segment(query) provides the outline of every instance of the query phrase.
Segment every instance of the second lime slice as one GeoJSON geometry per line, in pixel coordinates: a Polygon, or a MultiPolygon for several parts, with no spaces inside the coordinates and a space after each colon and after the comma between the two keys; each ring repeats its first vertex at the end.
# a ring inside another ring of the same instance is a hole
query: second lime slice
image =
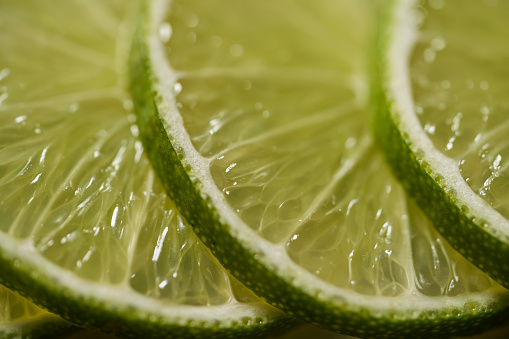
{"type": "Polygon", "coordinates": [[[448,0],[423,2],[411,1],[396,1],[387,17],[388,24],[379,36],[378,79],[375,90],[378,94],[376,106],[378,110],[376,131],[380,142],[397,176],[447,240],[468,259],[503,285],[509,288],[509,222],[508,167],[509,146],[507,142],[509,102],[507,94],[509,70],[507,66],[509,30],[507,22],[509,7],[507,2],[484,1],[467,4],[461,1],[448,0]]]}
{"type": "Polygon", "coordinates": [[[374,18],[363,2],[343,1],[266,1],[198,0],[178,1],[157,0],[148,2],[142,13],[131,56],[131,86],[142,139],[153,164],[168,192],[205,244],[232,274],[271,304],[304,321],[335,331],[363,337],[422,337],[470,334],[500,323],[509,314],[508,293],[448,246],[405,195],[374,146],[365,110],[365,54],[369,23],[374,18]]]}

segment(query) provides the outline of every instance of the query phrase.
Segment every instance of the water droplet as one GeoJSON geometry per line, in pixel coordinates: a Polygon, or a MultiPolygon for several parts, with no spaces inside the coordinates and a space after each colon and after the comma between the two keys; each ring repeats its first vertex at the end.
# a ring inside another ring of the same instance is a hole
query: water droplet
{"type": "Polygon", "coordinates": [[[462,112],[458,112],[454,117],[452,121],[451,130],[453,132],[457,135],[459,131],[460,123],[463,116],[462,112]]]}
{"type": "Polygon", "coordinates": [[[178,82],[175,82],[173,86],[173,91],[175,95],[177,95],[181,93],[182,89],[182,84],[178,82]]]}
{"type": "Polygon", "coordinates": [[[357,142],[357,139],[354,137],[349,137],[345,142],[345,148],[347,149],[351,149],[356,146],[357,142]]]}
{"type": "Polygon", "coordinates": [[[226,168],[225,172],[227,173],[236,166],[237,166],[237,163],[233,163],[231,164],[226,168]]]}
{"type": "Polygon", "coordinates": [[[0,81],[4,79],[8,76],[9,76],[10,72],[10,69],[8,68],[2,68],[4,69],[0,70],[0,81]]]}
{"type": "Polygon", "coordinates": [[[451,86],[451,82],[448,80],[445,80],[441,81],[441,87],[444,89],[449,89],[451,86]]]}
{"type": "Polygon", "coordinates": [[[39,180],[42,175],[42,173],[39,173],[31,182],[30,184],[34,184],[35,183],[39,180]]]}
{"type": "Polygon", "coordinates": [[[446,46],[446,44],[445,40],[441,37],[437,37],[433,39],[432,39],[430,43],[431,48],[435,51],[439,51],[443,50],[446,46]]]}
{"type": "Polygon", "coordinates": [[[431,63],[435,60],[436,56],[436,52],[432,49],[431,48],[427,48],[424,52],[423,54],[424,60],[427,63],[431,63]]]}
{"type": "Polygon", "coordinates": [[[166,22],[165,22],[161,24],[159,28],[159,37],[162,42],[165,43],[169,41],[172,33],[172,29],[170,24],[166,22]]]}
{"type": "Polygon", "coordinates": [[[68,107],[70,113],[75,113],[79,108],[79,103],[74,103],[70,105],[69,108],[68,107]]]}
{"type": "MultiPolygon", "coordinates": [[[[127,99],[123,101],[123,108],[128,111],[132,110],[133,108],[133,104],[132,100],[127,99]]],[[[130,114],[128,117],[128,119],[130,115],[131,116],[134,114],[130,114]]]]}
{"type": "Polygon", "coordinates": [[[244,49],[242,45],[238,44],[233,44],[230,48],[230,54],[234,57],[239,57],[244,53],[244,49]]]}
{"type": "Polygon", "coordinates": [[[496,171],[500,170],[501,166],[500,165],[502,158],[503,157],[499,154],[498,154],[490,167],[491,170],[492,168],[492,171],[496,171]]]}
{"type": "MultiPolygon", "coordinates": [[[[165,288],[167,286],[168,282],[167,280],[164,280],[157,286],[161,289],[165,288]]],[[[176,277],[176,273],[175,272],[173,277],[175,278],[176,277]]]]}
{"type": "Polygon", "coordinates": [[[186,23],[188,27],[192,28],[197,26],[199,22],[199,18],[196,14],[192,13],[187,18],[187,19],[186,23]]]}
{"type": "Polygon", "coordinates": [[[434,135],[436,130],[436,126],[434,125],[429,124],[425,124],[424,129],[425,132],[430,135],[434,135]]]}
{"type": "Polygon", "coordinates": [[[135,137],[138,137],[139,135],[139,129],[137,125],[133,124],[130,127],[131,134],[135,137]]]}
{"type": "Polygon", "coordinates": [[[15,118],[15,122],[19,124],[20,123],[22,123],[26,121],[27,120],[27,116],[26,115],[22,115],[20,116],[19,116],[15,118]]]}
{"type": "Polygon", "coordinates": [[[136,122],[136,115],[134,114],[129,114],[127,117],[127,121],[132,124],[136,122]]]}
{"type": "Polygon", "coordinates": [[[447,144],[446,145],[445,150],[449,151],[453,149],[455,140],[455,136],[454,136],[449,139],[447,144]]]}

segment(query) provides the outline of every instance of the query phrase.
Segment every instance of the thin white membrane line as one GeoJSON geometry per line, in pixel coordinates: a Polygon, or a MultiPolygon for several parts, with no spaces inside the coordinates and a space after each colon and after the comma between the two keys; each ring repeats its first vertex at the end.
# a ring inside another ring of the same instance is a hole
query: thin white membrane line
{"type": "Polygon", "coordinates": [[[113,33],[118,26],[119,20],[112,12],[111,7],[104,5],[104,2],[100,1],[89,1],[79,3],[82,7],[82,8],[88,12],[87,18],[91,18],[95,27],[101,27],[102,33],[109,36],[113,40],[117,36],[113,33]],[[91,5],[89,4],[94,3],[91,5]]]}
{"type": "MultiPolygon", "coordinates": [[[[126,287],[131,288],[129,282],[131,277],[132,271],[132,265],[134,261],[134,257],[136,254],[136,247],[144,222],[146,219],[146,213],[137,213],[137,218],[132,220],[132,223],[135,223],[135,231],[132,233],[137,236],[132,236],[129,244],[127,247],[127,266],[126,275],[122,282],[126,287]]],[[[151,167],[147,165],[147,175],[145,181],[145,198],[142,205],[141,209],[146,210],[145,206],[149,206],[149,205],[153,192],[154,178],[154,174],[151,167]]]]}
{"type": "Polygon", "coordinates": [[[482,143],[496,136],[501,133],[503,133],[507,134],[509,131],[509,119],[505,119],[502,123],[497,125],[495,128],[483,133],[480,133],[480,138],[479,143],[482,143]]]}
{"type": "MultiPolygon", "coordinates": [[[[48,41],[44,41],[45,48],[52,48],[66,54],[103,68],[111,68],[109,64],[111,63],[110,58],[102,53],[95,51],[85,46],[76,43],[68,39],[63,35],[52,34],[50,39],[48,41]]],[[[29,26],[25,25],[22,30],[15,31],[25,39],[31,40],[37,43],[42,43],[37,38],[38,34],[37,30],[29,26]]],[[[15,26],[19,28],[19,25],[15,26]]]]}
{"type": "MultiPolygon", "coordinates": [[[[454,159],[460,160],[465,158],[468,154],[474,154],[474,151],[478,151],[482,148],[482,144],[490,139],[500,133],[509,133],[509,120],[506,120],[493,129],[489,130],[486,132],[482,132],[477,135],[472,142],[469,143],[469,147],[463,152],[459,155],[454,157],[454,159]],[[479,136],[479,139],[476,138],[479,136]]],[[[505,148],[505,145],[501,146],[505,148]]]]}
{"type": "MultiPolygon", "coordinates": [[[[23,206],[22,207],[18,212],[15,219],[12,221],[11,228],[6,232],[10,235],[13,235],[15,230],[16,230],[23,215],[30,205],[28,204],[27,204],[23,206]]],[[[29,157],[29,162],[26,163],[25,166],[26,167],[28,163],[32,162],[33,156],[29,157]]],[[[35,198],[35,192],[33,192],[31,199],[35,198]]],[[[2,186],[6,184],[6,183],[1,183],[2,186]]],[[[32,230],[36,227],[33,227],[32,229],[32,230]]],[[[11,181],[7,182],[8,183],[13,181],[11,181]]],[[[48,147],[52,145],[47,146],[48,147]]],[[[32,234],[32,232],[29,233],[32,234]]]]}
{"type": "MultiPolygon", "coordinates": [[[[56,190],[56,192],[62,191],[66,186],[69,181],[73,178],[75,174],[84,164],[87,161],[98,146],[102,146],[111,136],[115,134],[124,127],[122,124],[116,124],[110,132],[99,138],[94,144],[90,145],[87,152],[84,152],[78,161],[74,165],[69,173],[62,181],[60,185],[56,190]]],[[[59,194],[53,194],[51,198],[46,202],[46,206],[41,212],[38,218],[34,223],[35,227],[39,227],[42,221],[56,200],[59,196],[59,194]]]]}
{"type": "Polygon", "coordinates": [[[61,106],[65,104],[69,105],[81,101],[86,101],[104,99],[112,98],[114,99],[121,100],[125,97],[124,91],[115,87],[113,88],[99,89],[95,90],[83,91],[75,93],[58,95],[27,103],[0,104],[0,113],[15,110],[26,109],[41,108],[46,106],[55,105],[61,106]]]}
{"type": "Polygon", "coordinates": [[[291,123],[269,131],[264,133],[236,143],[213,155],[205,158],[210,161],[215,158],[231,151],[237,148],[243,147],[243,146],[260,142],[275,137],[284,135],[297,130],[305,128],[309,126],[316,125],[329,121],[334,120],[349,113],[355,111],[358,106],[357,102],[353,100],[349,100],[348,102],[337,105],[345,107],[332,107],[322,111],[317,115],[310,116],[304,119],[295,120],[291,123]]]}
{"type": "Polygon", "coordinates": [[[325,85],[349,85],[349,78],[341,74],[329,69],[285,67],[276,68],[264,67],[235,67],[227,68],[211,67],[190,71],[179,71],[174,73],[177,79],[200,78],[215,78],[226,77],[241,80],[260,80],[295,81],[300,80],[307,84],[312,83],[319,83],[325,85]]]}
{"type": "MultiPolygon", "coordinates": [[[[315,14],[311,11],[305,9],[293,2],[290,3],[293,5],[290,9],[291,13],[287,12],[280,16],[280,20],[284,20],[283,26],[291,26],[296,30],[300,30],[302,35],[306,35],[312,38],[314,42],[318,43],[322,46],[328,47],[330,51],[334,51],[334,58],[339,64],[340,60],[343,63],[350,64],[350,58],[344,58],[344,51],[330,48],[332,46],[340,45],[334,37],[340,36],[344,39],[350,35],[343,32],[331,34],[331,30],[324,26],[323,22],[316,19],[315,14]],[[305,30],[301,29],[305,26],[305,30]]],[[[358,27],[362,25],[354,25],[358,27]]]]}
{"type": "MultiPolygon", "coordinates": [[[[96,195],[97,191],[89,195],[89,197],[85,199],[85,201],[80,204],[77,209],[72,210],[72,212],[67,216],[65,220],[61,222],[58,226],[53,229],[42,238],[44,240],[41,242],[46,242],[46,239],[52,239],[56,233],[64,229],[67,224],[73,220],[73,219],[81,210],[80,206],[85,203],[89,202],[91,198],[93,199],[96,195]]],[[[35,232],[38,225],[34,224],[36,226],[32,228],[32,230],[30,234],[31,235],[35,232]]],[[[116,156],[113,161],[113,162],[116,160],[116,156]]]]}
{"type": "Polygon", "coordinates": [[[299,220],[287,233],[282,239],[283,239],[280,244],[286,243],[290,235],[295,233],[302,225],[309,221],[312,215],[331,194],[336,186],[354,169],[359,162],[368,152],[372,146],[371,138],[365,136],[361,141],[358,148],[356,150],[353,157],[346,159],[345,163],[335,172],[333,177],[328,183],[313,200],[307,210],[302,215],[299,220]]]}
{"type": "Polygon", "coordinates": [[[128,3],[126,11],[118,26],[115,42],[116,42],[115,47],[113,68],[114,68],[118,76],[118,88],[129,88],[129,74],[125,70],[128,60],[130,54],[130,50],[132,46],[132,37],[134,34],[136,18],[136,14],[138,14],[135,10],[139,8],[138,2],[135,1],[128,3]]]}
{"type": "Polygon", "coordinates": [[[409,258],[408,257],[409,273],[407,270],[408,286],[408,294],[413,295],[417,293],[422,294],[416,288],[416,274],[414,262],[415,258],[412,245],[412,234],[411,230],[412,226],[412,221],[410,218],[410,213],[409,208],[408,199],[405,192],[403,192],[401,186],[400,188],[398,182],[398,194],[402,196],[401,201],[405,202],[404,203],[404,210],[406,213],[402,214],[406,217],[402,217],[402,223],[403,221],[402,230],[403,236],[405,237],[407,246],[406,250],[408,254],[409,258]]]}
{"type": "Polygon", "coordinates": [[[496,237],[509,241],[509,221],[472,190],[465,181],[460,171],[457,161],[447,156],[436,148],[431,140],[425,133],[415,112],[409,72],[412,51],[418,38],[417,23],[415,16],[416,0],[400,0],[395,12],[394,25],[387,55],[388,70],[385,81],[389,85],[385,89],[388,99],[392,99],[393,104],[391,108],[393,115],[399,116],[399,129],[407,135],[410,143],[412,152],[418,152],[424,154],[422,160],[426,161],[433,170],[434,174],[439,174],[444,178],[448,188],[454,188],[454,197],[462,204],[469,207],[468,216],[484,219],[489,227],[485,230],[496,237]]]}

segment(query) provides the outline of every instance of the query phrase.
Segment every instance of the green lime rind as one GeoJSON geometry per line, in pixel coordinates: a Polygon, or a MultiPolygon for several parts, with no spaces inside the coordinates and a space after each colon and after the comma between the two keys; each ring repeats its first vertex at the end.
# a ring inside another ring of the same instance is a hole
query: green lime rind
{"type": "Polygon", "coordinates": [[[410,312],[403,309],[385,313],[374,311],[368,306],[349,304],[347,300],[330,297],[321,291],[311,289],[295,276],[285,274],[265,257],[269,254],[258,252],[242,240],[236,237],[231,226],[224,222],[212,204],[191,166],[186,164],[186,156],[165,129],[164,113],[159,109],[166,105],[156,86],[158,81],[151,66],[147,34],[146,12],[148,8],[144,8],[140,17],[140,23],[134,37],[130,60],[130,87],[142,142],[154,169],[159,176],[165,189],[203,242],[230,273],[270,304],[303,321],[333,331],[365,338],[407,338],[411,335],[416,338],[445,337],[471,335],[504,322],[509,314],[508,298],[504,294],[495,302],[478,307],[466,302],[460,307],[444,304],[433,309],[410,312]]]}
{"type": "Polygon", "coordinates": [[[503,286],[509,288],[509,240],[507,236],[498,232],[489,226],[486,221],[474,215],[458,199],[454,190],[450,189],[445,181],[424,159],[424,155],[419,150],[402,131],[398,116],[398,106],[394,104],[393,95],[388,87],[389,71],[388,49],[391,42],[392,31],[395,29],[392,8],[396,7],[397,1],[392,1],[386,11],[382,14],[376,39],[376,49],[372,55],[372,86],[371,101],[374,113],[373,122],[375,135],[392,171],[409,195],[414,199],[436,228],[452,246],[471,262],[503,286]]]}
{"type": "MultiPolygon", "coordinates": [[[[22,265],[15,259],[1,252],[0,257],[0,269],[3,273],[1,283],[10,288],[15,289],[26,298],[56,314],[64,319],[68,319],[78,326],[91,329],[99,329],[103,332],[113,334],[127,338],[254,338],[263,337],[273,332],[283,330],[294,324],[292,319],[281,315],[277,312],[267,315],[266,306],[259,304],[260,310],[264,309],[265,316],[261,316],[255,321],[232,321],[221,323],[194,320],[190,318],[184,323],[180,323],[176,320],[161,315],[156,312],[144,311],[127,304],[117,305],[106,300],[76,293],[69,287],[59,281],[61,278],[51,277],[44,275],[35,267],[25,261],[22,265]]],[[[40,327],[50,326],[44,330],[57,329],[57,322],[48,322],[40,327]]],[[[101,291],[101,284],[92,284],[98,294],[111,293],[111,291],[101,291]]],[[[210,312],[218,312],[220,307],[210,306],[210,312]]],[[[252,305],[252,309],[256,309],[257,305],[252,305]]]]}

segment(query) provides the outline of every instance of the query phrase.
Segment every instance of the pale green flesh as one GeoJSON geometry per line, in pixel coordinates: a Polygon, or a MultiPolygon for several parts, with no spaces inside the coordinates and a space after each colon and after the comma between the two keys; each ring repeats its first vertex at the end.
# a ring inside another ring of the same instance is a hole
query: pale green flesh
{"type": "MultiPolygon", "coordinates": [[[[38,276],[40,285],[57,280],[59,285],[48,287],[62,289],[73,299],[84,299],[101,307],[131,316],[139,312],[153,315],[141,317],[136,321],[159,322],[180,327],[179,335],[186,335],[186,326],[195,331],[198,326],[220,327],[227,332],[229,328],[249,329],[250,325],[261,327],[285,318],[281,313],[263,304],[226,272],[209,253],[176,211],[149,165],[140,142],[134,116],[130,111],[132,104],[124,89],[124,84],[132,18],[127,13],[133,9],[122,1],[73,1],[61,0],[46,4],[38,1],[0,2],[0,45],[5,53],[0,54],[0,223],[2,257],[15,258],[13,264],[16,268],[37,267],[31,274],[38,276]],[[16,252],[16,246],[34,249],[32,257],[16,252]],[[98,284],[112,293],[95,294],[98,284]]],[[[72,314],[73,304],[67,305],[44,305],[49,308],[65,309],[66,315],[83,324],[95,314],[72,314]]],[[[16,277],[3,277],[7,282],[16,277]]]]}
{"type": "Polygon", "coordinates": [[[194,146],[209,164],[212,177],[231,208],[261,237],[283,248],[293,261],[322,280],[341,288],[365,295],[392,296],[454,296],[487,290],[497,285],[458,255],[440,238],[421,214],[410,204],[374,148],[361,103],[363,71],[362,50],[366,37],[364,21],[370,16],[360,4],[330,1],[310,4],[303,2],[280,2],[277,7],[262,1],[247,2],[237,6],[233,1],[218,1],[208,6],[229,8],[230,15],[220,19],[217,12],[198,1],[175,1],[159,30],[163,42],[167,41],[166,33],[171,24],[171,37],[165,44],[170,65],[175,70],[176,82],[173,87],[179,109],[194,146]],[[242,19],[245,31],[234,29],[242,19]],[[281,13],[293,13],[282,21],[281,13]],[[313,31],[302,23],[313,23],[313,31]],[[351,21],[346,24],[336,17],[351,21]]]}
{"type": "Polygon", "coordinates": [[[509,13],[509,4],[505,1],[484,1],[468,2],[453,0],[430,2],[421,9],[424,14],[424,22],[419,32],[420,38],[413,52],[410,67],[413,94],[417,115],[424,129],[436,148],[456,162],[465,181],[475,192],[505,217],[509,217],[509,199],[508,192],[509,168],[507,160],[509,156],[509,146],[507,135],[509,128],[507,117],[509,110],[509,98],[507,94],[509,89],[509,67],[507,62],[509,54],[509,27],[507,20],[509,13]]]}
{"type": "Polygon", "coordinates": [[[0,285],[0,336],[3,338],[34,338],[53,335],[58,332],[64,332],[71,329],[72,325],[68,323],[56,316],[38,307],[28,300],[16,293],[0,285]]]}
{"type": "Polygon", "coordinates": [[[44,315],[48,313],[35,305],[26,299],[4,287],[0,285],[0,301],[1,305],[0,310],[0,321],[1,325],[9,325],[10,322],[23,321],[26,319],[35,318],[44,315]]]}

